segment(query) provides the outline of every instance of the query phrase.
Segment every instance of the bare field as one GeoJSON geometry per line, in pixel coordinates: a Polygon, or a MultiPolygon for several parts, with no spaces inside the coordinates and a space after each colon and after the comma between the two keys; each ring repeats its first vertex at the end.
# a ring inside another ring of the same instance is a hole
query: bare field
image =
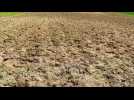
{"type": "Polygon", "coordinates": [[[0,86],[15,86],[20,87],[45,86],[60,86],[64,87],[77,86],[85,86],[94,87],[98,86],[113,87],[120,86],[118,87],[126,86],[134,86],[134,17],[123,16],[117,13],[90,13],[92,12],[84,13],[69,13],[59,12],[51,13],[47,12],[45,13],[26,13],[21,16],[4,17],[0,17],[0,86]]]}

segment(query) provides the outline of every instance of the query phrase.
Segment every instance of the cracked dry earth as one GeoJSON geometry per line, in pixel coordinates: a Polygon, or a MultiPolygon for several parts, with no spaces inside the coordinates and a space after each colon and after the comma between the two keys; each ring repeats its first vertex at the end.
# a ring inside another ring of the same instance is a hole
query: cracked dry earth
{"type": "Polygon", "coordinates": [[[66,87],[77,86],[100,87],[104,86],[107,87],[111,87],[134,86],[134,18],[120,15],[116,13],[89,13],[91,12],[85,13],[49,13],[27,13],[21,16],[7,17],[0,17],[0,86],[24,87],[43,86],[59,86],[66,87]]]}

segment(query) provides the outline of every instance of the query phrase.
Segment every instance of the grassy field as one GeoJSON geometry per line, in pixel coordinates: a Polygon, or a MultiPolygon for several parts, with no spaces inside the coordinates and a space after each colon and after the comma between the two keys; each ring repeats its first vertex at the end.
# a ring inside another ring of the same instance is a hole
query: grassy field
{"type": "Polygon", "coordinates": [[[13,12],[0,12],[0,16],[16,16],[21,14],[23,13],[13,12]]]}
{"type": "Polygon", "coordinates": [[[134,16],[134,12],[122,12],[125,14],[129,16],[134,16]]]}

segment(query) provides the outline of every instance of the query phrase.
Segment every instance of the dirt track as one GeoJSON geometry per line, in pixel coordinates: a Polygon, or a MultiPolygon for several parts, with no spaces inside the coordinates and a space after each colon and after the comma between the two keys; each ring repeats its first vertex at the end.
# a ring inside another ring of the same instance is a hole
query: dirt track
{"type": "Polygon", "coordinates": [[[134,17],[121,16],[116,13],[30,13],[26,14],[22,16],[10,17],[0,17],[0,86],[58,86],[134,86],[134,17]]]}

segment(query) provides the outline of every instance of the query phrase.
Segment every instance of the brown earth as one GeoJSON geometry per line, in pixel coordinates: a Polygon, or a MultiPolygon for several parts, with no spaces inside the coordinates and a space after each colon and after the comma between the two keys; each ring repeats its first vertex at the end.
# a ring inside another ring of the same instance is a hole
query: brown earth
{"type": "Polygon", "coordinates": [[[0,17],[0,86],[25,86],[29,87],[34,86],[62,86],[66,87],[75,86],[90,86],[94,87],[99,86],[111,87],[115,86],[134,86],[134,18],[123,15],[116,13],[109,12],[105,13],[96,12],[92,13],[62,13],[58,12],[52,13],[47,12],[45,13],[26,13],[22,16],[4,17],[0,17]]]}

